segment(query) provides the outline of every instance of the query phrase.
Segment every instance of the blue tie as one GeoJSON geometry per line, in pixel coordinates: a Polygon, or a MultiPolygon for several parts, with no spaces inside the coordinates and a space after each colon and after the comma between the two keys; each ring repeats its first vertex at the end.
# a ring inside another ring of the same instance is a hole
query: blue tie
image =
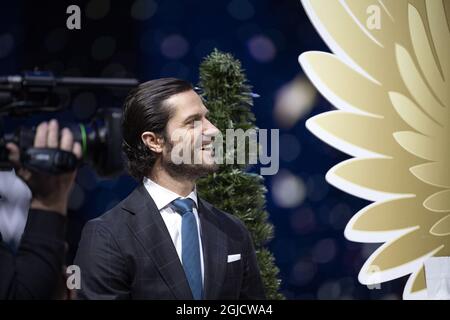
{"type": "Polygon", "coordinates": [[[202,281],[201,272],[200,251],[197,224],[193,211],[194,201],[188,198],[184,199],[179,198],[171,202],[172,206],[182,217],[182,226],[181,230],[182,238],[182,262],[185,273],[194,298],[196,300],[202,299],[202,281]]]}

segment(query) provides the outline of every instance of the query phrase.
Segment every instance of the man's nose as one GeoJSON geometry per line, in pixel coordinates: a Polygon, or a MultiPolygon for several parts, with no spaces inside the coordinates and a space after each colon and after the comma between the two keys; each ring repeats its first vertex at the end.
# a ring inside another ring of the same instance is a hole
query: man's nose
{"type": "Polygon", "coordinates": [[[213,136],[219,133],[219,129],[212,124],[209,120],[206,120],[206,124],[204,126],[204,131],[203,133],[204,135],[213,136]]]}

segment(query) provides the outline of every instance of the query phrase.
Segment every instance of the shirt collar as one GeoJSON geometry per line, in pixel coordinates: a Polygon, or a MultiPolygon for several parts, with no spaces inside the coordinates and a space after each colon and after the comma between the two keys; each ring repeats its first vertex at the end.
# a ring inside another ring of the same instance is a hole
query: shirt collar
{"type": "Polygon", "coordinates": [[[198,208],[197,191],[195,185],[193,190],[187,197],[183,197],[172,191],[163,187],[150,179],[144,176],[143,183],[146,189],[154,201],[159,211],[168,205],[174,200],[178,198],[184,199],[188,198],[192,199],[198,208]]]}

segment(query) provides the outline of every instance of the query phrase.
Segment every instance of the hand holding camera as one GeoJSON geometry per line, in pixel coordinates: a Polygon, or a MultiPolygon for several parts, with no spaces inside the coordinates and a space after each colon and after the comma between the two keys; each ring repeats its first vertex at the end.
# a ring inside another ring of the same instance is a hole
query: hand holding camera
{"type": "MultiPolygon", "coordinates": [[[[56,175],[40,172],[24,168],[20,162],[20,151],[18,146],[13,143],[9,143],[5,146],[9,151],[9,159],[14,165],[17,173],[28,185],[32,191],[33,197],[31,204],[31,209],[39,209],[58,212],[65,215],[67,210],[67,203],[70,191],[77,171],[56,175]]],[[[43,148],[60,149],[64,151],[71,152],[80,160],[82,152],[80,143],[74,141],[72,133],[69,129],[65,128],[60,131],[58,123],[55,119],[48,122],[43,122],[37,128],[34,140],[34,148],[43,148]]]]}

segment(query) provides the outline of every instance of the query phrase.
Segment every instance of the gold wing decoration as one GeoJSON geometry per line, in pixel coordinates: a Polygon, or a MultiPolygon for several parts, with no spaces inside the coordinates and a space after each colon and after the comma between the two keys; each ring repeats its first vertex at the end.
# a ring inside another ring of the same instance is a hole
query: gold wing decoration
{"type": "Polygon", "coordinates": [[[346,238],[353,241],[369,243],[383,243],[368,259],[357,277],[362,284],[373,285],[410,275],[403,291],[403,299],[427,299],[424,263],[431,256],[450,256],[450,0],[302,0],[302,4],[316,29],[333,52],[305,52],[298,59],[307,75],[316,87],[338,110],[317,115],[307,121],[307,128],[319,138],[334,147],[354,157],[338,164],[329,170],[326,176],[329,183],[346,192],[373,202],[355,214],[345,229],[346,238]]]}

